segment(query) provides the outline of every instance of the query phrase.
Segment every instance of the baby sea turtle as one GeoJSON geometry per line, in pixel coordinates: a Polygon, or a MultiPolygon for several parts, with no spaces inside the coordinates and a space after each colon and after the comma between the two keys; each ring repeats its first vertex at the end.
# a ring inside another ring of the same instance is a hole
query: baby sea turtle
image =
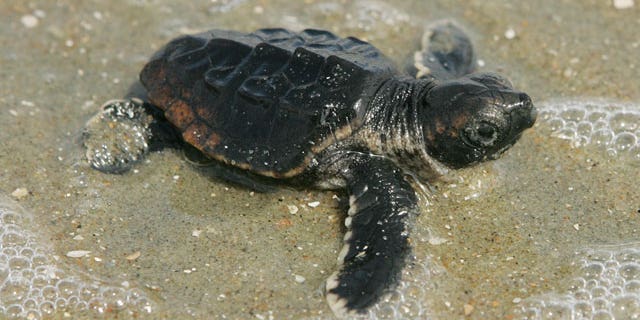
{"type": "Polygon", "coordinates": [[[349,196],[348,214],[344,222],[347,230],[338,260],[338,270],[326,280],[326,300],[336,315],[363,312],[398,281],[401,269],[410,250],[409,239],[410,223],[419,212],[416,195],[405,175],[410,174],[428,183],[447,172],[448,168],[461,168],[498,156],[516,142],[523,131],[534,124],[536,112],[528,95],[515,90],[506,78],[490,73],[472,73],[475,59],[469,39],[452,23],[440,23],[430,30],[409,71],[413,77],[399,71],[391,61],[369,43],[353,38],[340,38],[330,32],[310,29],[295,33],[282,29],[264,29],[251,33],[217,30],[175,38],[154,55],[141,71],[140,79],[148,94],[144,102],[139,99],[111,101],[104,106],[102,113],[88,123],[85,141],[88,159],[92,166],[106,172],[124,172],[160,140],[167,140],[167,122],[183,141],[215,160],[257,175],[320,188],[345,189],[349,196]],[[109,135],[109,130],[97,134],[104,127],[120,132],[109,135]]]}

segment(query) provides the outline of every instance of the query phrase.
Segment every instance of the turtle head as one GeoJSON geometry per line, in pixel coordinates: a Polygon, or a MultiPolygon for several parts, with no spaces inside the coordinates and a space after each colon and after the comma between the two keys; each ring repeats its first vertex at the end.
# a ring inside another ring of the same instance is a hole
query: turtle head
{"type": "Polygon", "coordinates": [[[514,90],[510,82],[497,74],[487,73],[478,73],[447,81],[440,82],[424,95],[423,130],[427,151],[433,157],[450,167],[459,168],[475,163],[496,158],[516,142],[524,130],[531,127],[536,119],[536,110],[527,94],[514,90]]]}

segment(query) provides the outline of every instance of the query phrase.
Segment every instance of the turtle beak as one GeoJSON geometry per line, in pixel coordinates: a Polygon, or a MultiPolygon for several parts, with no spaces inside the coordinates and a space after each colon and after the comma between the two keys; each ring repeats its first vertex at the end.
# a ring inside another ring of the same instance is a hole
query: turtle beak
{"type": "Polygon", "coordinates": [[[528,95],[524,93],[520,93],[519,98],[517,102],[512,104],[507,107],[507,112],[510,114],[512,126],[512,132],[514,136],[519,134],[526,129],[532,127],[536,121],[537,115],[537,111],[533,104],[531,99],[528,95]]]}

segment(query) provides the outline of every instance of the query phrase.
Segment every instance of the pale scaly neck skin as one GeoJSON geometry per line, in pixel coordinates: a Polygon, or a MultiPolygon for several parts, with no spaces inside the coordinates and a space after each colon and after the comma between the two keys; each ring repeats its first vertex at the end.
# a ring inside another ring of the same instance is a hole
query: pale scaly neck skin
{"type": "Polygon", "coordinates": [[[387,157],[408,173],[417,176],[423,181],[431,181],[443,175],[448,171],[447,167],[428,155],[425,146],[422,123],[420,114],[421,110],[427,106],[422,105],[426,94],[435,84],[431,79],[416,79],[408,77],[395,77],[384,82],[369,103],[361,129],[356,134],[356,138],[374,154],[387,157]]]}

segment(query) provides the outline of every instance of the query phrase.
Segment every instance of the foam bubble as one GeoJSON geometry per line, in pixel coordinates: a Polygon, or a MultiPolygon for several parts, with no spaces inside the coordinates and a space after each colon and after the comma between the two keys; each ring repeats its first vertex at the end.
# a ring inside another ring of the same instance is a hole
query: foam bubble
{"type": "Polygon", "coordinates": [[[149,313],[155,308],[150,299],[139,289],[120,286],[63,267],[56,263],[51,248],[47,247],[28,227],[32,226],[31,221],[32,214],[19,206],[6,196],[0,194],[0,318],[15,318],[38,319],[66,311],[89,312],[99,315],[122,313],[130,316],[149,313]]]}
{"type": "Polygon", "coordinates": [[[640,160],[640,105],[599,100],[589,101],[578,101],[564,100],[562,101],[553,101],[541,103],[538,107],[540,111],[540,119],[546,126],[552,130],[552,135],[563,139],[570,140],[574,147],[593,145],[603,148],[609,156],[623,156],[630,157],[636,160],[640,160]]]}
{"type": "Polygon", "coordinates": [[[563,293],[550,293],[529,298],[522,302],[516,313],[525,319],[640,319],[640,243],[582,250],[575,263],[578,267],[578,274],[568,284],[563,293]]]}
{"type": "Polygon", "coordinates": [[[375,305],[369,311],[363,319],[425,319],[430,318],[430,313],[425,301],[433,289],[429,285],[432,281],[432,276],[436,273],[442,272],[437,265],[429,263],[428,258],[425,258],[425,263],[419,262],[420,258],[413,261],[403,269],[402,280],[395,289],[384,297],[375,305]]]}

